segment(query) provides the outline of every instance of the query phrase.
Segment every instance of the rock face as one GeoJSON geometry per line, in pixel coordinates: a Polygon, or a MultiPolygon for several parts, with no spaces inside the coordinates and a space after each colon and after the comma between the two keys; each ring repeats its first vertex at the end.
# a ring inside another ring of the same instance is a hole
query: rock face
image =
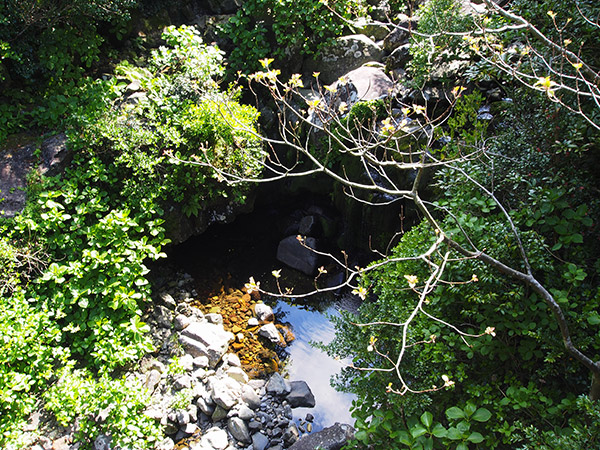
{"type": "Polygon", "coordinates": [[[354,435],[354,429],[349,425],[336,423],[336,424],[323,430],[304,437],[293,444],[290,448],[290,450],[313,450],[318,448],[322,450],[339,450],[346,444],[348,440],[352,439],[354,435]]]}
{"type": "Polygon", "coordinates": [[[48,176],[53,176],[61,173],[72,159],[73,154],[67,145],[67,139],[64,132],[44,139],[40,148],[41,160],[39,166],[35,166],[38,160],[35,154],[38,146],[34,143],[19,144],[0,152],[0,214],[11,217],[21,212],[25,205],[26,199],[26,179],[29,172],[37,169],[39,173],[48,176]]]}
{"type": "MultiPolygon", "coordinates": [[[[319,255],[304,246],[298,241],[297,236],[289,236],[280,241],[277,251],[277,259],[281,262],[308,275],[313,275],[316,271],[320,260],[319,255]]],[[[316,239],[310,237],[305,239],[306,246],[314,249],[318,249],[316,239]]]]}
{"type": "Polygon", "coordinates": [[[351,35],[338,38],[333,44],[322,51],[320,55],[306,61],[304,65],[304,73],[310,77],[315,72],[320,72],[319,78],[323,84],[330,84],[334,82],[341,76],[359,67],[368,62],[380,62],[383,56],[383,49],[369,37],[362,35],[351,35]]]}

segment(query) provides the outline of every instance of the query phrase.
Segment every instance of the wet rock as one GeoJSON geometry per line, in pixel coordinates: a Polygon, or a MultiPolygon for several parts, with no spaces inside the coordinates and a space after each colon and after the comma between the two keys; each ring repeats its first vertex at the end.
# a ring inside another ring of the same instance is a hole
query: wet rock
{"type": "Polygon", "coordinates": [[[252,435],[252,442],[253,450],[264,450],[269,444],[269,439],[261,432],[259,432],[252,435]]]}
{"type": "Polygon", "coordinates": [[[241,442],[246,443],[250,443],[251,439],[248,428],[245,422],[241,418],[237,417],[231,417],[227,423],[228,429],[234,438],[241,442]]]}
{"type": "Polygon", "coordinates": [[[291,423],[288,427],[283,434],[282,437],[283,440],[286,445],[289,446],[295,443],[299,439],[300,435],[299,431],[295,423],[291,423]]]}
{"type": "Polygon", "coordinates": [[[317,448],[324,450],[339,450],[350,440],[354,437],[354,428],[347,424],[342,424],[336,423],[336,424],[320,431],[303,437],[293,444],[289,449],[292,450],[313,450],[317,448]]]}
{"type": "Polygon", "coordinates": [[[277,345],[285,344],[283,337],[279,331],[273,323],[268,323],[268,324],[261,326],[258,332],[259,335],[264,337],[274,344],[279,344],[277,345]]]}
{"type": "Polygon", "coordinates": [[[278,372],[274,372],[276,373],[272,374],[266,386],[266,392],[275,395],[284,395],[288,394],[291,390],[290,383],[283,378],[278,372]]]}
{"type": "Polygon", "coordinates": [[[257,318],[259,322],[274,322],[274,315],[273,311],[271,307],[263,303],[256,303],[254,306],[254,311],[257,318]]]}
{"type": "Polygon", "coordinates": [[[308,385],[305,381],[290,381],[291,391],[287,394],[286,399],[292,408],[299,407],[307,407],[311,408],[315,406],[315,398],[308,385]]]}
{"type": "Polygon", "coordinates": [[[277,251],[277,259],[281,262],[308,275],[312,275],[316,272],[320,259],[318,255],[310,249],[318,249],[316,238],[309,237],[305,239],[305,244],[308,248],[302,245],[298,240],[296,236],[288,236],[279,243],[277,251]]]}

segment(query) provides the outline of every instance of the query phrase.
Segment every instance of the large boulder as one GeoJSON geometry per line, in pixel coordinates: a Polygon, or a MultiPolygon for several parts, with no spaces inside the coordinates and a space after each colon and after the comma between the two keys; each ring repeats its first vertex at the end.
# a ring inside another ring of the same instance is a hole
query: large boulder
{"type": "Polygon", "coordinates": [[[277,251],[277,259],[281,262],[308,275],[314,275],[319,265],[320,260],[319,255],[310,249],[317,249],[317,243],[316,239],[309,237],[304,239],[305,246],[301,244],[296,236],[288,236],[279,243],[277,251]]]}
{"type": "Polygon", "coordinates": [[[292,408],[301,407],[306,407],[310,408],[314,407],[316,403],[315,398],[307,383],[304,381],[292,381],[290,383],[291,389],[289,393],[286,397],[286,399],[292,408]]]}
{"type": "Polygon", "coordinates": [[[352,35],[341,37],[335,40],[334,43],[322,50],[319,55],[306,60],[304,64],[304,73],[309,76],[316,72],[320,72],[319,79],[323,84],[330,84],[334,82],[341,76],[359,67],[368,62],[380,62],[383,56],[383,49],[378,44],[368,37],[363,35],[352,35]]]}
{"type": "Polygon", "coordinates": [[[218,325],[206,322],[193,322],[184,329],[181,333],[180,340],[186,350],[194,357],[205,356],[208,358],[210,367],[215,367],[227,350],[230,341],[234,340],[234,336],[232,333],[225,331],[222,325],[218,325]]]}
{"type": "Polygon", "coordinates": [[[322,450],[339,450],[350,440],[354,437],[354,428],[347,424],[342,424],[336,423],[335,425],[305,436],[293,444],[288,450],[313,450],[318,448],[322,450]]]}

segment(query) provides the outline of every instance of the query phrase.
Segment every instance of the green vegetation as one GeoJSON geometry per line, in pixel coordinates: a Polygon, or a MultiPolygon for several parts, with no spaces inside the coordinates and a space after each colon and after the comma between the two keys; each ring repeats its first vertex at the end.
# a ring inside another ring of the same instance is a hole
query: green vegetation
{"type": "Polygon", "coordinates": [[[233,41],[234,47],[229,58],[232,69],[250,72],[259,69],[259,60],[272,56],[277,63],[317,52],[329,43],[334,38],[340,36],[347,26],[346,22],[364,10],[364,4],[359,0],[347,0],[331,2],[316,0],[250,0],[244,2],[238,12],[223,27],[223,32],[233,41]]]}
{"type": "Polygon", "coordinates": [[[179,204],[188,215],[194,215],[226,198],[228,202],[244,202],[246,187],[222,187],[212,171],[202,166],[171,164],[172,158],[193,158],[244,176],[258,176],[262,151],[253,133],[258,114],[255,109],[237,103],[237,90],[220,91],[216,78],[223,72],[221,51],[203,44],[194,27],[166,28],[163,37],[167,45],[152,52],[145,67],[137,67],[125,62],[117,67],[117,76],[88,84],[86,92],[94,99],[66,129],[75,158],[63,174],[53,178],[30,179],[28,208],[13,219],[2,219],[2,239],[0,243],[2,301],[0,305],[2,346],[0,442],[4,448],[21,448],[22,425],[34,408],[45,407],[64,425],[78,423],[77,436],[86,447],[101,433],[112,436],[113,444],[128,448],[151,448],[162,433],[158,424],[143,414],[148,402],[141,386],[122,377],[122,370],[133,366],[144,354],[153,351],[147,325],[141,320],[151,294],[146,262],[164,257],[163,204],[179,204]],[[137,99],[122,100],[135,80],[137,99]],[[245,160],[237,149],[243,149],[253,158],[245,160]]]}

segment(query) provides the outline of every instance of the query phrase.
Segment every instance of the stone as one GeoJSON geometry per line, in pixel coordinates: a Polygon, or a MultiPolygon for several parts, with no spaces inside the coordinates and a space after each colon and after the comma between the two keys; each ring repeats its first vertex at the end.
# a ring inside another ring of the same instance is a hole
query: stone
{"type": "Polygon", "coordinates": [[[320,227],[320,223],[316,217],[312,215],[306,216],[301,219],[299,225],[298,233],[303,236],[320,237],[321,231],[320,227]]]}
{"type": "Polygon", "coordinates": [[[154,316],[156,319],[158,325],[163,328],[171,328],[173,319],[173,314],[170,310],[165,307],[161,305],[155,305],[154,310],[154,316]]]}
{"type": "Polygon", "coordinates": [[[255,414],[253,410],[248,406],[244,403],[242,403],[237,407],[236,412],[238,417],[245,421],[249,421],[250,419],[254,418],[255,414]]]}
{"type": "Polygon", "coordinates": [[[259,326],[259,322],[257,318],[252,317],[252,318],[249,319],[247,323],[248,327],[250,327],[250,328],[259,326]]]}
{"type": "Polygon", "coordinates": [[[334,425],[309,435],[307,435],[300,439],[288,448],[291,450],[313,450],[317,448],[324,450],[340,450],[349,440],[353,439],[355,431],[353,427],[347,424],[341,424],[337,423],[334,425]]]}
{"type": "Polygon", "coordinates": [[[190,450],[203,450],[207,448],[211,449],[222,450],[228,447],[229,443],[227,433],[226,431],[217,427],[213,427],[205,432],[200,441],[190,447],[190,450]]]}
{"type": "Polygon", "coordinates": [[[226,418],[227,416],[227,410],[222,407],[219,405],[217,405],[214,410],[214,411],[211,416],[211,418],[213,422],[217,422],[226,418]]]}
{"type": "Polygon", "coordinates": [[[389,24],[384,22],[378,21],[372,21],[365,18],[358,18],[353,25],[359,33],[369,37],[375,41],[379,41],[384,39],[390,32],[389,24]]]}
{"type": "Polygon", "coordinates": [[[278,372],[274,372],[271,376],[266,386],[267,393],[275,395],[287,395],[291,391],[291,387],[290,383],[283,378],[278,372]]]}
{"type": "Polygon", "coordinates": [[[252,409],[258,409],[260,406],[260,398],[254,389],[250,385],[246,384],[242,386],[242,393],[241,397],[244,402],[252,409]]]}
{"type": "Polygon", "coordinates": [[[201,368],[203,369],[208,367],[209,365],[209,360],[207,356],[202,355],[194,358],[193,363],[194,367],[201,368]]]}
{"type": "Polygon", "coordinates": [[[284,442],[287,446],[289,446],[295,443],[299,439],[300,435],[299,431],[295,423],[291,423],[285,431],[282,436],[282,438],[284,442]]]}
{"type": "Polygon", "coordinates": [[[211,313],[213,312],[209,313],[204,316],[207,321],[213,324],[220,325],[224,324],[223,323],[223,317],[221,314],[217,313],[211,313]]]}
{"type": "MultiPolygon", "coordinates": [[[[229,445],[227,433],[226,431],[217,427],[214,427],[205,432],[198,444],[206,446],[211,446],[208,448],[212,448],[217,450],[221,450],[225,449],[229,445]]],[[[195,447],[192,446],[190,450],[195,450],[195,447]]]]}
{"type": "Polygon", "coordinates": [[[191,319],[185,315],[183,314],[180,314],[176,315],[173,321],[173,325],[175,329],[175,330],[180,331],[184,329],[191,323],[191,319]]]}
{"type": "Polygon", "coordinates": [[[280,332],[273,323],[268,323],[268,324],[261,326],[258,332],[259,335],[264,337],[274,344],[286,344],[280,332]]]}
{"type": "Polygon", "coordinates": [[[244,370],[239,367],[231,367],[226,370],[226,374],[230,377],[237,381],[241,384],[247,383],[249,379],[247,375],[244,371],[244,370]]]}
{"type": "Polygon", "coordinates": [[[215,367],[227,350],[230,341],[234,340],[234,335],[224,330],[222,326],[210,323],[193,322],[181,332],[180,341],[190,354],[195,357],[204,356],[208,358],[210,367],[215,367]]]}
{"type": "Polygon", "coordinates": [[[315,398],[308,385],[305,381],[290,381],[291,391],[287,394],[286,399],[292,408],[299,407],[307,407],[311,408],[315,406],[315,398]]]}
{"type": "Polygon", "coordinates": [[[263,303],[256,303],[254,306],[254,311],[257,319],[262,323],[266,322],[270,322],[274,321],[274,315],[273,311],[271,307],[263,303]]]}
{"type": "Polygon", "coordinates": [[[387,57],[386,62],[386,71],[390,72],[394,71],[398,69],[404,69],[412,57],[409,51],[410,49],[410,44],[405,44],[398,47],[387,57]]]}
{"type": "Polygon", "coordinates": [[[159,296],[159,300],[161,305],[171,310],[175,310],[177,306],[177,304],[173,298],[170,294],[166,292],[162,292],[159,296]]]}
{"type": "Polygon", "coordinates": [[[241,396],[241,384],[229,377],[224,377],[226,378],[218,379],[213,382],[211,396],[215,403],[227,410],[231,409],[238,401],[241,396]]]}
{"type": "Polygon", "coordinates": [[[180,376],[173,382],[173,389],[178,391],[184,389],[188,389],[191,387],[192,383],[192,377],[189,375],[185,374],[180,376]]]}
{"type": "Polygon", "coordinates": [[[232,367],[241,367],[241,363],[240,359],[238,355],[234,353],[228,353],[223,356],[223,362],[227,364],[232,367]]]}
{"type": "Polygon", "coordinates": [[[248,428],[245,422],[241,418],[237,417],[233,417],[228,420],[227,425],[229,431],[234,438],[241,442],[246,443],[250,443],[251,439],[248,428]]]}
{"type": "Polygon", "coordinates": [[[337,38],[334,42],[321,50],[318,55],[307,59],[305,62],[303,70],[307,76],[311,76],[315,72],[320,72],[319,80],[324,84],[330,84],[336,81],[339,77],[348,72],[359,67],[368,62],[380,62],[383,56],[383,49],[369,37],[362,35],[350,35],[337,38]]]}
{"type": "Polygon", "coordinates": [[[187,411],[184,411],[180,410],[176,412],[176,421],[177,423],[180,427],[190,423],[191,418],[187,411]]]}
{"type": "Polygon", "coordinates": [[[94,441],[92,449],[95,450],[111,450],[111,445],[112,441],[111,437],[108,436],[100,433],[94,441]]]}
{"type": "Polygon", "coordinates": [[[193,370],[194,366],[193,362],[195,358],[191,355],[189,354],[185,354],[179,358],[179,363],[184,370],[190,372],[193,370]]]}
{"type": "Polygon", "coordinates": [[[214,403],[208,402],[207,399],[203,398],[204,397],[200,397],[196,400],[196,404],[201,411],[208,416],[212,416],[213,415],[215,411],[215,407],[214,403]]]}
{"type": "Polygon", "coordinates": [[[161,380],[161,374],[158,370],[154,369],[152,369],[147,375],[144,383],[144,387],[146,388],[151,392],[153,392],[160,382],[161,380]]]}
{"type": "Polygon", "coordinates": [[[320,259],[319,255],[310,249],[319,249],[315,238],[309,237],[304,240],[305,244],[308,248],[304,246],[298,241],[297,236],[289,236],[280,241],[277,251],[277,260],[310,276],[314,275],[319,265],[320,259]]]}
{"type": "Polygon", "coordinates": [[[179,431],[180,431],[183,437],[188,437],[192,435],[198,430],[198,426],[196,424],[192,423],[188,423],[181,427],[179,431]]]}
{"type": "Polygon", "coordinates": [[[252,435],[252,442],[253,450],[264,450],[269,444],[269,439],[261,432],[259,432],[252,435]]]}

